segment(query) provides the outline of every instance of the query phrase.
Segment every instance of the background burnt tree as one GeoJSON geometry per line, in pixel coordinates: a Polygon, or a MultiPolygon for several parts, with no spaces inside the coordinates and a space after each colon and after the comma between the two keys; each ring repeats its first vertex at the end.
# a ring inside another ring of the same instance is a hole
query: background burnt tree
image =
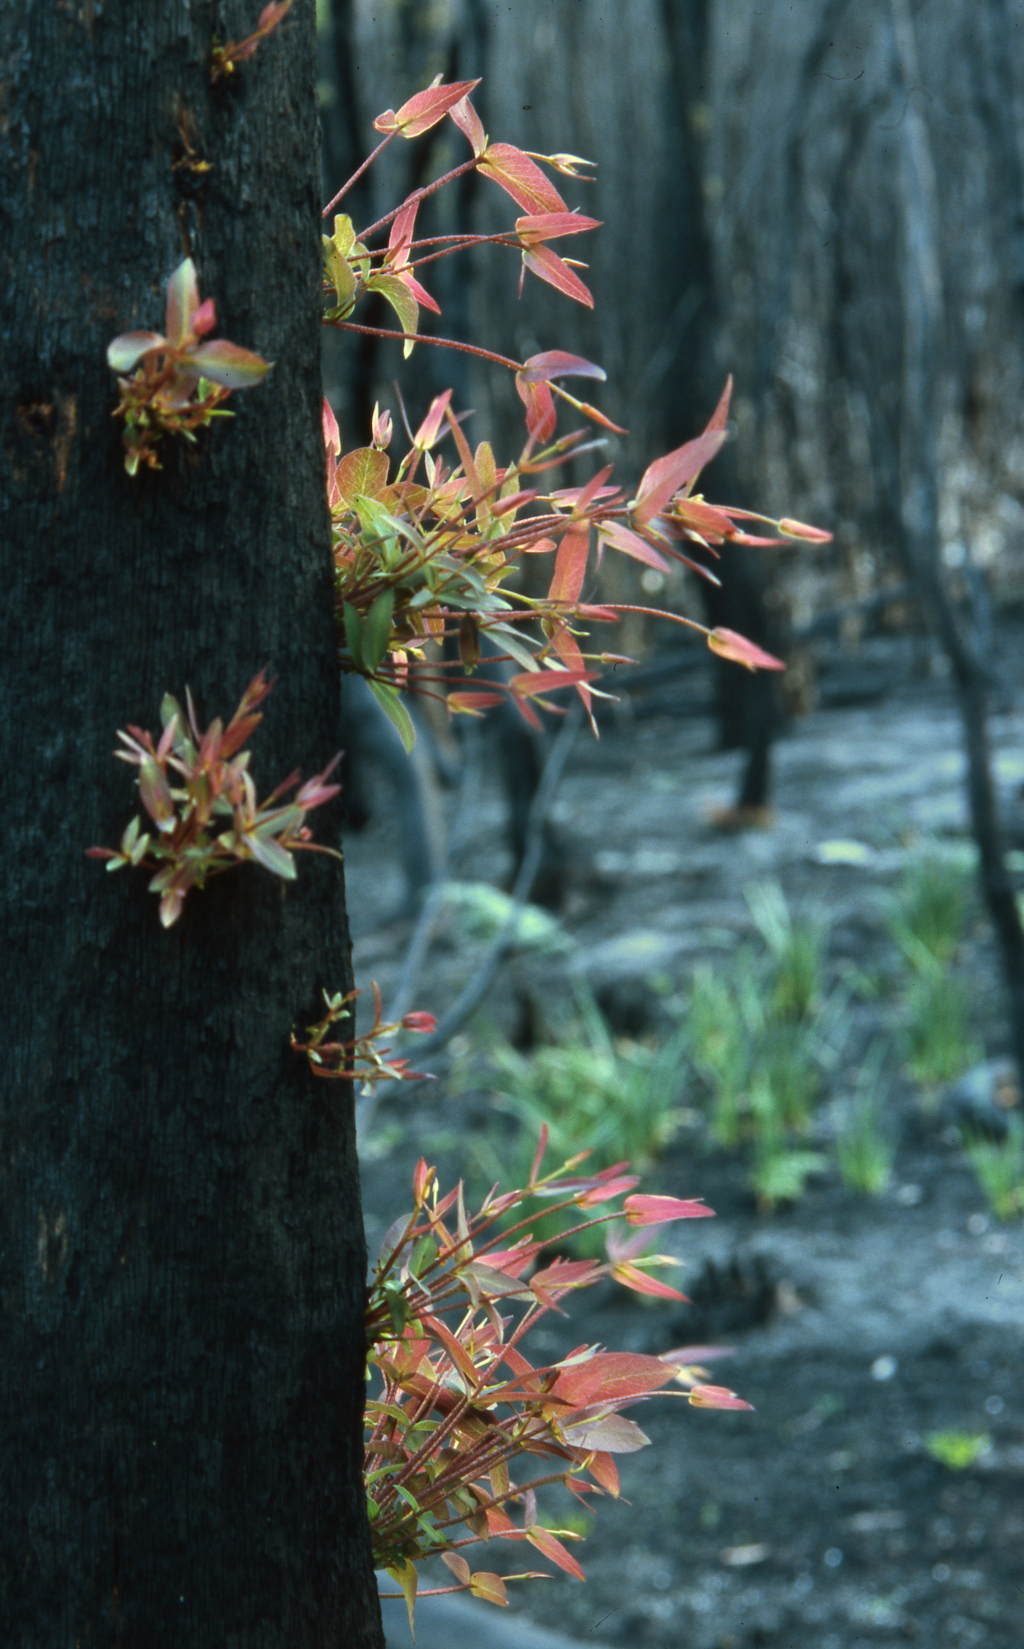
{"type": "Polygon", "coordinates": [[[319,411],[319,235],[313,2],[305,0],[228,84],[210,85],[211,25],[223,40],[247,35],[259,11],[252,1],[152,0],[46,7],[15,0],[0,12],[0,246],[0,553],[3,563],[4,944],[1,955],[5,1074],[0,1104],[0,1631],[5,1645],[299,1646],[382,1645],[360,1476],[365,1264],[350,1095],[315,1081],[286,1045],[290,1025],[313,1016],[321,986],[346,989],[351,972],[340,865],[306,854],[295,886],[243,867],[190,898],[180,925],[165,933],[139,874],[108,875],[83,850],[117,840],[134,802],[128,772],[110,762],[114,731],[128,721],[153,726],[163,692],[192,685],[203,721],[232,710],[249,678],[268,662],[280,679],[255,742],[254,767],[264,793],[297,764],[308,777],[336,750],[338,690],[319,411]],[[163,473],[125,476],[105,349],[113,334],[162,322],[162,282],[188,249],[196,256],[203,295],[216,299],[221,333],[277,362],[271,378],[191,450],[166,441],[163,473]]]}

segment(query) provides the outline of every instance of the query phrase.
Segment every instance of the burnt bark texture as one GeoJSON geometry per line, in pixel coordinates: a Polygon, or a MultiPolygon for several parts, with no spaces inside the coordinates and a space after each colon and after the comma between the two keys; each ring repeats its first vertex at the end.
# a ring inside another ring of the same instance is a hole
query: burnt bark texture
{"type": "MultiPolygon", "coordinates": [[[[992,771],[987,708],[993,684],[989,662],[981,656],[977,638],[965,633],[950,597],[940,555],[938,394],[937,371],[945,310],[939,243],[938,181],[926,122],[909,98],[900,136],[899,175],[902,200],[899,264],[903,319],[903,389],[898,435],[906,555],[939,640],[948,657],[959,700],[967,762],[967,791],[973,832],[979,853],[980,884],[1000,950],[1015,1057],[1024,1076],[1024,934],[1013,880],[1006,866],[1004,837],[992,771]]],[[[893,61],[906,92],[920,82],[918,37],[908,0],[890,0],[893,61]]]]}
{"type": "MultiPolygon", "coordinates": [[[[130,722],[156,729],[162,694],[192,686],[201,722],[228,715],[261,665],[278,677],[252,748],[256,787],[265,795],[296,765],[306,777],[326,764],[337,745],[338,683],[320,427],[318,157],[313,0],[297,0],[285,22],[227,82],[210,83],[211,37],[240,40],[256,26],[256,0],[87,0],[48,5],[10,0],[0,14],[0,540],[4,593],[0,717],[3,768],[4,942],[0,955],[5,1057],[0,1106],[0,1638],[7,1649],[382,1646],[360,1474],[365,1263],[350,1093],[314,1079],[288,1045],[289,1028],[316,1018],[321,987],[348,988],[351,978],[342,871],[336,859],[306,853],[293,885],[246,866],[189,895],[181,922],[165,933],[143,872],[108,874],[84,849],[115,842],[138,803],[131,770],[111,761],[115,730],[130,722]],[[115,333],[163,327],[165,278],[188,251],[218,312],[217,333],[274,361],[273,374],[191,447],[166,439],[161,472],[126,476],[105,349],[115,333]]],[[[316,813],[316,838],[330,842],[338,814],[316,813]]]]}

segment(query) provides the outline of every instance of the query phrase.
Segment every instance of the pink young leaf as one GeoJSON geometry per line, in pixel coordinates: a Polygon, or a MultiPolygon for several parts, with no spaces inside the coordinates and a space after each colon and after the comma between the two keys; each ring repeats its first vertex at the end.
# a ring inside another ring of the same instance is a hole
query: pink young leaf
{"type": "Polygon", "coordinates": [[[688,1300],[684,1294],[629,1263],[620,1263],[612,1266],[611,1275],[624,1286],[637,1293],[656,1297],[673,1299],[684,1302],[688,1300]]]}
{"type": "Polygon", "coordinates": [[[525,383],[551,380],[564,376],[580,376],[606,381],[606,373],[601,367],[581,357],[559,350],[554,350],[541,353],[531,357],[526,361],[517,376],[525,383]]]}
{"type": "Polygon", "coordinates": [[[169,341],[163,335],[153,332],[141,331],[120,335],[108,345],[107,356],[108,364],[114,372],[123,373],[130,371],[144,355],[153,351],[166,349],[169,341]]]}
{"type": "Polygon", "coordinates": [[[479,172],[493,180],[520,205],[530,213],[568,212],[567,205],[553,185],[536,164],[521,150],[510,144],[498,143],[488,145],[479,163],[479,172]]]}
{"type": "Polygon", "coordinates": [[[548,1530],[538,1524],[526,1529],[526,1539],[559,1567],[579,1580],[585,1580],[585,1572],[561,1542],[548,1530]]]}
{"type": "Polygon", "coordinates": [[[454,691],[447,696],[447,705],[450,711],[475,714],[476,712],[492,708],[504,702],[504,695],[498,690],[482,690],[478,691],[454,691]]]}
{"type": "Polygon", "coordinates": [[[531,1190],[536,1183],[542,1162],[547,1149],[549,1138],[549,1127],[547,1123],[543,1123],[540,1130],[537,1147],[535,1152],[528,1179],[527,1185],[531,1190]]]}
{"type": "Polygon", "coordinates": [[[190,325],[192,333],[197,337],[201,338],[205,336],[212,330],[216,323],[216,311],[214,299],[206,299],[192,315],[190,325]]]}
{"type": "Polygon", "coordinates": [[[557,1260],[552,1264],[535,1272],[530,1281],[530,1288],[552,1295],[565,1290],[589,1285],[599,1268],[598,1260],[576,1261],[557,1260]]]}
{"type": "Polygon", "coordinates": [[[341,440],[339,428],[335,415],[326,397],[324,397],[322,407],[322,424],[325,447],[337,457],[341,454],[341,440]]]}
{"type": "Polygon", "coordinates": [[[183,357],[183,364],[214,383],[231,390],[238,390],[256,386],[271,369],[271,364],[255,353],[239,347],[225,340],[216,340],[193,347],[183,357]]]}
{"type": "Polygon", "coordinates": [[[556,428],[557,418],[551,391],[546,382],[532,382],[525,379],[523,373],[516,373],[516,391],[526,407],[526,422],[528,433],[534,440],[544,444],[551,438],[556,428]]]}
{"type": "Polygon", "coordinates": [[[740,664],[752,672],[759,668],[771,670],[786,670],[783,662],[732,630],[720,627],[708,632],[708,647],[719,656],[740,664]]]}
{"type": "Polygon", "coordinates": [[[399,277],[417,303],[431,312],[440,315],[441,308],[435,299],[408,270],[404,270],[399,277]]]}
{"type": "Polygon", "coordinates": [[[687,1395],[690,1403],[696,1407],[732,1410],[753,1410],[753,1405],[736,1396],[737,1395],[724,1387],[705,1385],[699,1385],[692,1388],[687,1395]]]}
{"type": "Polygon", "coordinates": [[[612,470],[612,466],[608,465],[596,473],[583,487],[561,489],[549,495],[552,502],[571,505],[575,514],[582,514],[595,498],[611,498],[619,495],[620,489],[603,485],[612,470]]]}
{"type": "Polygon", "coordinates": [[[715,1213],[700,1200],[683,1200],[668,1196],[641,1194],[626,1197],[624,1206],[628,1224],[635,1226],[641,1226],[665,1223],[683,1218],[712,1217],[715,1213]]]}
{"type": "Polygon", "coordinates": [[[445,418],[445,413],[454,391],[448,389],[433,399],[427,413],[415,435],[413,444],[419,451],[427,451],[436,441],[445,418]]]}
{"type": "Polygon", "coordinates": [[[788,536],[812,542],[819,543],[831,542],[833,535],[826,531],[790,518],[782,518],[778,524],[781,531],[788,536]]]}
{"type": "Polygon", "coordinates": [[[168,285],[166,321],[166,330],[169,341],[174,348],[183,348],[189,340],[191,318],[200,305],[197,277],[195,266],[191,258],[186,258],[171,275],[168,285]]]}
{"type": "Polygon", "coordinates": [[[573,211],[564,211],[525,215],[517,219],[515,225],[515,232],[523,247],[539,246],[548,240],[587,231],[601,226],[601,220],[595,220],[573,211]]]}
{"type": "Polygon", "coordinates": [[[613,1457],[602,1451],[595,1451],[587,1469],[601,1488],[615,1498],[619,1497],[619,1475],[613,1457]]]}
{"type": "Polygon", "coordinates": [[[398,111],[386,110],[373,122],[374,128],[382,133],[397,132],[407,139],[412,139],[428,131],[480,84],[479,79],[432,86],[416,94],[405,102],[398,111]]]}
{"type": "Polygon", "coordinates": [[[668,1383],[672,1374],[660,1358],[640,1353],[618,1352],[600,1352],[583,1361],[561,1370],[553,1388],[554,1395],[573,1404],[575,1408],[609,1402],[617,1403],[631,1402],[668,1383]]]}
{"type": "Polygon", "coordinates": [[[701,499],[679,498],[674,501],[670,520],[672,525],[679,524],[685,527],[691,527],[701,533],[705,532],[725,538],[733,536],[737,530],[730,516],[724,509],[708,504],[701,499]]]}
{"type": "Polygon", "coordinates": [[[662,573],[668,573],[670,569],[669,564],[659,552],[645,540],[620,522],[614,520],[600,521],[598,526],[599,538],[625,554],[662,573]]]}
{"type": "Polygon", "coordinates": [[[638,490],[633,516],[638,524],[643,525],[665,508],[674,494],[692,483],[704,467],[717,453],[726,441],[725,430],[708,430],[698,437],[652,463],[645,472],[638,490]]]}
{"type": "Polygon", "coordinates": [[[551,669],[542,669],[535,672],[521,672],[510,679],[509,686],[518,698],[539,697],[545,693],[568,687],[576,687],[579,682],[588,682],[596,679],[596,672],[575,672],[551,669]]]}
{"type": "Polygon", "coordinates": [[[718,1346],[695,1345],[676,1348],[661,1354],[661,1359],[674,1367],[688,1367],[695,1363],[703,1363],[735,1355],[735,1348],[718,1346]]]}
{"type": "Polygon", "coordinates": [[[725,387],[714,412],[706,427],[705,433],[712,431],[725,431],[733,386],[733,379],[731,373],[727,378],[725,387]]]}
{"type": "Polygon", "coordinates": [[[523,250],[523,265],[539,278],[567,296],[592,309],[594,305],[593,297],[589,290],[569,266],[548,247],[541,245],[523,250]]]}
{"type": "Polygon", "coordinates": [[[437,1026],[436,1016],[425,1010],[415,1010],[405,1015],[401,1021],[402,1028],[421,1034],[428,1034],[433,1032],[437,1026]]]}
{"type": "Polygon", "coordinates": [[[389,237],[389,248],[386,262],[394,269],[403,269],[409,261],[409,254],[419,202],[415,199],[407,201],[399,211],[393,222],[389,237]]]}
{"type": "Polygon", "coordinates": [[[467,97],[461,100],[448,111],[451,119],[469,140],[475,157],[479,158],[485,151],[487,144],[486,135],[481,120],[467,97]]]}
{"type": "Polygon", "coordinates": [[[552,637],[552,644],[560,660],[568,670],[577,677],[577,691],[586,710],[590,715],[592,704],[592,695],[586,683],[587,679],[596,679],[592,676],[588,678],[585,661],[576,638],[565,628],[557,628],[552,637]]]}
{"type": "Polygon", "coordinates": [[[283,18],[291,8],[293,0],[270,0],[263,10],[258,20],[258,30],[262,33],[269,33],[283,18]]]}
{"type": "Polygon", "coordinates": [[[548,593],[548,600],[562,602],[571,606],[576,603],[582,590],[586,573],[589,549],[589,527],[584,524],[565,533],[558,548],[552,580],[548,593]]]}

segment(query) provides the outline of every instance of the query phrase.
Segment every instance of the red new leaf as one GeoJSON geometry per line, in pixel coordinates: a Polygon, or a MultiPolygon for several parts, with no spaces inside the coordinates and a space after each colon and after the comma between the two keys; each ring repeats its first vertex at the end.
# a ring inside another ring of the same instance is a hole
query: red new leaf
{"type": "Polygon", "coordinates": [[[688,1400],[693,1406],[727,1410],[753,1410],[753,1405],[743,1400],[726,1388],[717,1386],[704,1385],[693,1387],[687,1394],[688,1400]]]}
{"type": "Polygon", "coordinates": [[[594,378],[602,381],[606,381],[606,374],[601,367],[583,358],[561,350],[552,350],[528,358],[517,376],[525,383],[550,380],[565,376],[578,376],[594,378]]]}
{"type": "Polygon", "coordinates": [[[515,232],[522,245],[530,247],[539,245],[548,240],[587,231],[601,226],[601,222],[571,211],[559,211],[522,216],[515,222],[515,232]]]}
{"type": "Polygon", "coordinates": [[[488,144],[479,164],[479,171],[494,181],[520,205],[533,214],[567,212],[567,205],[551,182],[529,156],[515,146],[504,143],[488,144]]]}
{"type": "Polygon", "coordinates": [[[383,133],[397,132],[405,138],[412,139],[428,131],[479,84],[479,79],[429,87],[413,96],[396,112],[388,109],[374,120],[374,128],[383,133]]]}
{"type": "Polygon", "coordinates": [[[557,418],[551,391],[546,382],[529,381],[521,372],[516,374],[516,390],[526,409],[526,422],[528,433],[534,441],[544,444],[551,438],[556,428],[557,418]]]}
{"type": "Polygon", "coordinates": [[[612,520],[600,522],[599,537],[624,553],[652,568],[663,573],[668,573],[670,569],[669,564],[661,554],[644,539],[620,522],[612,520]]]}
{"type": "Polygon", "coordinates": [[[627,1196],[623,1204],[628,1224],[635,1226],[654,1225],[682,1218],[713,1217],[714,1212],[700,1200],[682,1200],[673,1197],[649,1194],[627,1196]]]}
{"type": "Polygon", "coordinates": [[[549,1530],[538,1524],[526,1529],[526,1539],[559,1567],[579,1580],[585,1580],[584,1572],[579,1564],[562,1543],[549,1530]]]}
{"type": "Polygon", "coordinates": [[[638,490],[633,516],[638,524],[643,525],[665,508],[676,492],[690,485],[704,467],[717,453],[727,438],[723,429],[709,429],[698,437],[653,462],[645,472],[638,490]]]}
{"type": "Polygon", "coordinates": [[[624,1286],[640,1294],[686,1302],[687,1298],[684,1294],[629,1263],[622,1263],[611,1266],[611,1275],[624,1286]]]}
{"type": "Polygon", "coordinates": [[[708,633],[708,646],[717,655],[742,665],[752,672],[759,668],[773,670],[783,670],[787,667],[783,662],[732,630],[719,627],[708,633]]]}
{"type": "Polygon", "coordinates": [[[479,158],[485,151],[487,144],[487,138],[480,118],[467,97],[456,104],[448,111],[452,120],[470,141],[475,157],[479,158]]]}
{"type": "Polygon", "coordinates": [[[542,280],[567,296],[592,309],[595,303],[590,291],[569,266],[548,247],[539,245],[523,251],[523,265],[542,280]]]}
{"type": "Polygon", "coordinates": [[[586,573],[589,549],[589,527],[584,525],[566,532],[558,548],[552,580],[548,593],[548,599],[574,606],[581,593],[586,573]]]}

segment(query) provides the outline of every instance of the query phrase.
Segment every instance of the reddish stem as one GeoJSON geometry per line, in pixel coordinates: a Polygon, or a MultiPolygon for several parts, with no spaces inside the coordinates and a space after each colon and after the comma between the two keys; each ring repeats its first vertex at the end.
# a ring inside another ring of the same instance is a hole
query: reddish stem
{"type": "Polygon", "coordinates": [[[325,218],[363,174],[382,151],[392,140],[397,134],[397,130],[388,134],[348,179],[337,193],[322,210],[322,218],[325,218]]]}
{"type": "Polygon", "coordinates": [[[390,224],[399,213],[413,203],[419,203],[448,183],[476,167],[478,160],[475,157],[461,164],[430,184],[412,192],[400,205],[357,235],[357,239],[365,242],[374,233],[390,224]]]}
{"type": "Polygon", "coordinates": [[[471,354],[482,359],[492,361],[516,372],[522,370],[522,363],[487,350],[454,340],[416,333],[404,333],[391,329],[377,328],[347,321],[326,319],[323,324],[337,328],[380,337],[420,342],[471,354]]]}

